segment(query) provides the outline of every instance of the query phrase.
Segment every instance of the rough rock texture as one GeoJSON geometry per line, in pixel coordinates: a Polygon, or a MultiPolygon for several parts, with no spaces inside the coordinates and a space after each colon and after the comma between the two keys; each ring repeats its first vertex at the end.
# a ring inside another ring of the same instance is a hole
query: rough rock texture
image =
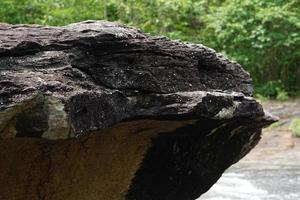
{"type": "Polygon", "coordinates": [[[275,118],[264,113],[262,106],[252,98],[252,82],[248,73],[243,70],[239,64],[232,62],[205,46],[174,41],[161,37],[152,37],[134,28],[114,23],[101,21],[87,21],[62,27],[52,27],[33,25],[16,25],[0,24],[0,200],[38,199],[47,200],[53,199],[108,200],[194,200],[209,189],[227,168],[248,153],[259,141],[262,128],[274,122],[275,118]]]}

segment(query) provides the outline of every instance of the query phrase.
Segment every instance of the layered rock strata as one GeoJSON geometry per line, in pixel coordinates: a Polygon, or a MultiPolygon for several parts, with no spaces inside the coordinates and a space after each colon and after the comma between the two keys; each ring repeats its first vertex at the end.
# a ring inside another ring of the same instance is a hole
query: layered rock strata
{"type": "Polygon", "coordinates": [[[18,25],[0,24],[0,200],[24,199],[61,200],[71,199],[90,200],[194,200],[209,189],[218,179],[224,170],[247,154],[260,141],[261,129],[277,119],[265,113],[262,107],[253,97],[252,81],[248,73],[238,64],[227,59],[213,50],[202,45],[172,41],[167,38],[150,36],[134,28],[115,23],[100,21],[86,21],[61,27],[54,27],[34,25],[18,25]]]}

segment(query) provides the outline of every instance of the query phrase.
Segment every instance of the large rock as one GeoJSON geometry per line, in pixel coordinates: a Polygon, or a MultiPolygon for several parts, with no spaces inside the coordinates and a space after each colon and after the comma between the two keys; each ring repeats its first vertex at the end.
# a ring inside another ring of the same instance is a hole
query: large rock
{"type": "Polygon", "coordinates": [[[252,98],[253,91],[250,76],[239,64],[232,62],[205,46],[174,41],[161,37],[152,37],[134,28],[114,23],[101,21],[87,21],[62,27],[52,27],[33,25],[0,24],[0,200],[38,199],[43,200],[100,200],[194,200],[209,189],[227,168],[248,153],[259,141],[262,128],[274,122],[275,118],[265,114],[261,105],[252,98]]]}

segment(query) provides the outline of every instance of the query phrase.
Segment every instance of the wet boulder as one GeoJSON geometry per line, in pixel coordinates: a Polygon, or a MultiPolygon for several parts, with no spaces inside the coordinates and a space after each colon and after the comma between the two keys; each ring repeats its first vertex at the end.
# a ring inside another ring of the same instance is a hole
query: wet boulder
{"type": "Polygon", "coordinates": [[[194,200],[207,191],[218,179],[225,170],[244,156],[259,142],[262,128],[274,122],[277,119],[265,113],[262,107],[253,97],[252,81],[248,73],[237,63],[231,61],[204,45],[174,41],[167,38],[150,36],[132,27],[105,21],[85,21],[61,27],[55,27],[35,25],[18,25],[0,24],[0,199],[7,200],[17,199],[94,200],[194,200]]]}

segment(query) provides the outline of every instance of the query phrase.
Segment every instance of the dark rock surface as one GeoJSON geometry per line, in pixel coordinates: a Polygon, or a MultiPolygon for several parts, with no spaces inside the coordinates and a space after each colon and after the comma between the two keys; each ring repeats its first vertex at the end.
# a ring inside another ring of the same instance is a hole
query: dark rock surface
{"type": "Polygon", "coordinates": [[[252,98],[252,80],[239,64],[230,61],[213,50],[201,45],[173,41],[163,37],[152,37],[134,28],[114,23],[101,21],[86,21],[62,27],[50,27],[34,25],[16,25],[0,24],[0,169],[3,173],[0,182],[0,199],[75,199],[182,200],[193,200],[209,189],[227,168],[246,154],[256,145],[260,138],[261,129],[277,120],[263,112],[262,106],[252,98]],[[132,164],[119,172],[126,177],[115,174],[127,159],[132,160],[132,164]],[[29,175],[24,170],[17,167],[12,163],[37,170],[29,175]],[[110,162],[102,161],[109,155],[117,157],[110,162]],[[107,180],[95,179],[90,178],[102,176],[108,174],[107,180]],[[99,150],[105,147],[113,148],[105,154],[99,150]],[[83,180],[84,184],[74,183],[74,177],[83,180]],[[75,166],[74,175],[66,169],[71,166],[75,166]],[[94,159],[99,168],[95,169],[90,162],[94,159]],[[75,195],[80,187],[84,196],[75,195]],[[106,183],[103,190],[96,186],[106,183]],[[126,158],[123,163],[119,160],[121,155],[126,158]],[[101,144],[96,142],[103,139],[107,143],[101,144]],[[90,164],[83,168],[82,161],[90,164]],[[94,176],[86,171],[94,170],[94,176]],[[59,149],[65,149],[70,155],[59,149]],[[29,160],[19,158],[26,156],[29,160]],[[59,161],[67,163],[62,166],[59,161]],[[102,166],[100,161],[104,162],[106,166],[102,166]],[[73,147],[76,151],[69,152],[73,147]],[[124,144],[130,144],[130,149],[124,144]],[[114,179],[117,175],[121,179],[114,179]]]}

